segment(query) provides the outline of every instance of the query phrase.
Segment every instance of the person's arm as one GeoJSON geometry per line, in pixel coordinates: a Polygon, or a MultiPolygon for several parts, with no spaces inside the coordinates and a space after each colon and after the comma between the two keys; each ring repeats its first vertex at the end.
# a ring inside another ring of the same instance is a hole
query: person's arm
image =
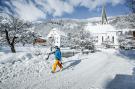
{"type": "Polygon", "coordinates": [[[47,60],[48,60],[50,55],[55,53],[55,51],[53,52],[48,53],[48,55],[46,59],[47,60]]]}
{"type": "Polygon", "coordinates": [[[52,52],[50,52],[49,55],[54,54],[56,52],[54,51],[52,52]]]}

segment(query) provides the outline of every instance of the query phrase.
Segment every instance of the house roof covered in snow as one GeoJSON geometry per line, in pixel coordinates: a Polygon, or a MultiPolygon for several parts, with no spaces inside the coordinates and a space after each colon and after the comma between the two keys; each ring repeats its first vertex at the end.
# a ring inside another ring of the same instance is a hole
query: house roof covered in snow
{"type": "Polygon", "coordinates": [[[60,36],[64,36],[67,37],[66,33],[62,31],[58,28],[54,28],[49,32],[48,37],[51,37],[52,35],[53,33],[53,35],[56,34],[60,36]]]}
{"type": "Polygon", "coordinates": [[[119,30],[115,30],[117,29],[115,28],[111,25],[108,24],[104,25],[99,24],[95,25],[93,25],[90,23],[88,23],[85,27],[86,32],[87,31],[90,31],[92,33],[101,33],[114,32],[119,30]]]}

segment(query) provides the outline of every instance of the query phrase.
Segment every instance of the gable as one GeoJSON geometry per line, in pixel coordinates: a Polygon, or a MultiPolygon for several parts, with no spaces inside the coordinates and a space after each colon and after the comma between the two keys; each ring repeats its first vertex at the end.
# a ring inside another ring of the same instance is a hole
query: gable
{"type": "Polygon", "coordinates": [[[59,30],[60,29],[53,28],[55,29],[52,29],[48,35],[48,37],[56,36],[60,36],[58,37],[62,36],[67,37],[67,36],[64,32],[59,30]]]}

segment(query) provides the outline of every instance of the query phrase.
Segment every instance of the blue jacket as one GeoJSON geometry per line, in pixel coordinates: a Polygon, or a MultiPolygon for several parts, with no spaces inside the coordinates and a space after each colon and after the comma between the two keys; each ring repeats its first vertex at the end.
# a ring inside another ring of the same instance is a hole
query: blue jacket
{"type": "Polygon", "coordinates": [[[58,48],[55,52],[55,59],[59,60],[60,62],[61,60],[61,53],[59,49],[58,48]]]}

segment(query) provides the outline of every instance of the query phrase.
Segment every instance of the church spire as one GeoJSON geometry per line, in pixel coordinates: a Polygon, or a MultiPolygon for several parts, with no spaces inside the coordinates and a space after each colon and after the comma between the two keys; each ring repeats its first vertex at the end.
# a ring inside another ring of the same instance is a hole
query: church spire
{"type": "Polygon", "coordinates": [[[102,11],[102,24],[107,24],[108,22],[106,13],[105,4],[103,4],[102,11]]]}

